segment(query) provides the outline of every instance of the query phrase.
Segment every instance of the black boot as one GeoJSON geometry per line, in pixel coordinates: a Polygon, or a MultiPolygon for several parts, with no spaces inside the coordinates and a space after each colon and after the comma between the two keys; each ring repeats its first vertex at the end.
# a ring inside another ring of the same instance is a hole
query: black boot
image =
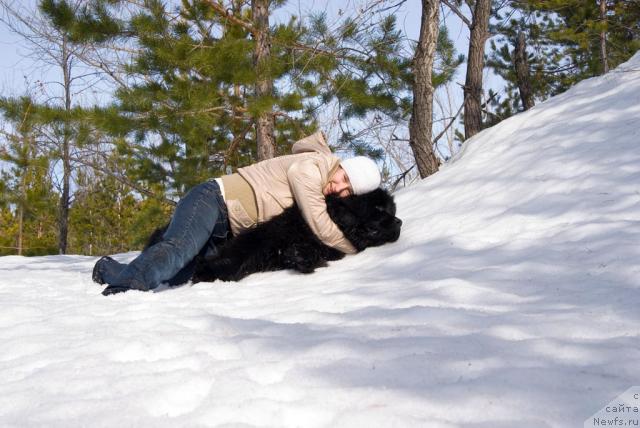
{"type": "Polygon", "coordinates": [[[131,290],[131,288],[125,286],[121,286],[109,285],[103,290],[102,295],[106,296],[125,292],[129,290],[131,290]]]}
{"type": "Polygon", "coordinates": [[[103,290],[102,294],[105,296],[121,293],[131,290],[147,291],[151,290],[147,285],[140,281],[136,280],[131,280],[124,284],[115,284],[109,285],[103,290]]]}
{"type": "Polygon", "coordinates": [[[92,280],[97,283],[101,285],[106,284],[103,278],[103,274],[105,267],[106,263],[116,262],[111,257],[107,256],[102,256],[95,264],[92,273],[92,280]]]}

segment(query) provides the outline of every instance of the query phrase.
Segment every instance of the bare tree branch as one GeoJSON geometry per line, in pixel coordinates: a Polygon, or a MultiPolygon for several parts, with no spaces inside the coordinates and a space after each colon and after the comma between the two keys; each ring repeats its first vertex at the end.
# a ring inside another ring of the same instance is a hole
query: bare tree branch
{"type": "Polygon", "coordinates": [[[163,196],[159,196],[148,189],[133,182],[118,174],[113,172],[102,166],[94,162],[89,161],[86,159],[79,157],[72,156],[70,159],[78,163],[108,175],[123,184],[139,192],[140,193],[170,205],[175,206],[176,202],[169,199],[163,196]]]}
{"type": "Polygon", "coordinates": [[[455,115],[449,122],[447,125],[433,140],[434,145],[437,145],[438,140],[443,136],[456,120],[462,111],[464,107],[464,102],[463,102],[455,115]]]}
{"type": "Polygon", "coordinates": [[[213,0],[205,0],[205,2],[211,6],[220,16],[234,24],[235,24],[243,28],[255,37],[257,35],[258,31],[251,23],[238,18],[231,13],[220,4],[213,0]]]}
{"type": "Polygon", "coordinates": [[[450,10],[456,14],[467,26],[469,28],[473,27],[471,22],[460,10],[457,6],[450,1],[448,0],[441,0],[444,4],[448,6],[450,10]]]}

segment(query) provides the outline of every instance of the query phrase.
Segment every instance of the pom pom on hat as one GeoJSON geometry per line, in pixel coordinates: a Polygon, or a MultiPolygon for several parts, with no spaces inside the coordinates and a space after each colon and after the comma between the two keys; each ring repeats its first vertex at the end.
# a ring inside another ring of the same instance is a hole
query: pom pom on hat
{"type": "Polygon", "coordinates": [[[355,157],[343,160],[340,164],[349,178],[354,194],[363,194],[374,190],[380,186],[381,180],[381,175],[375,162],[369,158],[364,156],[355,157]]]}

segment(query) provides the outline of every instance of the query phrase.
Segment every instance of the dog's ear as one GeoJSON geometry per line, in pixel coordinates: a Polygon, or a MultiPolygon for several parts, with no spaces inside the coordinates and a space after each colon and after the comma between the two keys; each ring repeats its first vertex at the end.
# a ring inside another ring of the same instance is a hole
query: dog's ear
{"type": "Polygon", "coordinates": [[[327,206],[327,210],[330,216],[341,228],[350,227],[358,223],[358,218],[351,206],[353,196],[345,197],[341,197],[333,195],[329,195],[326,199],[327,206]]]}
{"type": "Polygon", "coordinates": [[[393,196],[387,191],[381,188],[379,188],[370,193],[370,199],[371,203],[376,207],[374,208],[389,214],[394,217],[396,213],[396,207],[393,196]]]}

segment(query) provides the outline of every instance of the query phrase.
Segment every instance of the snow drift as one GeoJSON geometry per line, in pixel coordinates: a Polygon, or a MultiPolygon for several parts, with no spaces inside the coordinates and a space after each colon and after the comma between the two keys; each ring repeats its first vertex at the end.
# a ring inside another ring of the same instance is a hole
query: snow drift
{"type": "MultiPolygon", "coordinates": [[[[608,75],[584,81],[567,92],[475,136],[441,172],[397,194],[398,214],[405,223],[400,241],[334,263],[310,276],[284,272],[254,275],[237,284],[205,283],[152,293],[132,292],[105,298],[91,281],[92,256],[0,257],[0,426],[213,426],[334,427],[338,426],[521,427],[576,427],[628,388],[640,384],[640,53],[608,75]]],[[[135,253],[115,256],[128,261],[135,253]]]]}

